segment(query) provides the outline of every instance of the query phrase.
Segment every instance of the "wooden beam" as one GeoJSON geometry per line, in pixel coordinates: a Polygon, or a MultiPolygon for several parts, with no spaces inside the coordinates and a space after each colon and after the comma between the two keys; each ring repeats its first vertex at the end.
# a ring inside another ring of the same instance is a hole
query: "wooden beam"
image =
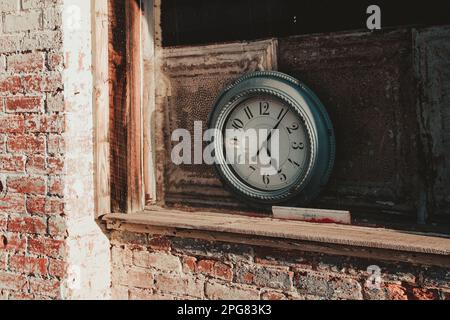
{"type": "Polygon", "coordinates": [[[128,153],[127,149],[128,141],[127,100],[127,45],[126,36],[127,32],[126,27],[126,3],[129,1],[109,0],[109,51],[110,99],[110,140],[111,200],[111,212],[127,212],[128,208],[128,153]]]}
{"type": "Polygon", "coordinates": [[[145,193],[145,205],[155,204],[156,200],[156,171],[155,164],[156,160],[155,145],[156,143],[154,134],[156,126],[155,124],[156,100],[156,56],[155,31],[157,28],[155,24],[155,16],[159,9],[155,0],[144,0],[143,5],[142,34],[143,79],[142,80],[143,102],[143,170],[145,193]]]}
{"type": "Polygon", "coordinates": [[[143,126],[142,103],[142,53],[141,30],[142,13],[140,0],[131,0],[126,2],[125,12],[126,16],[127,61],[127,122],[128,144],[128,164],[127,179],[128,189],[127,213],[137,212],[143,209],[144,205],[143,180],[143,126]]]}
{"type": "Polygon", "coordinates": [[[94,68],[93,72],[94,80],[94,99],[93,103],[94,109],[95,137],[95,184],[96,214],[100,216],[111,212],[110,181],[110,154],[109,131],[110,126],[109,119],[109,67],[108,50],[109,46],[108,25],[108,0],[97,0],[92,2],[93,9],[94,13],[93,18],[94,31],[92,39],[93,43],[93,62],[94,68]]]}
{"type": "Polygon", "coordinates": [[[149,211],[138,214],[127,215],[117,214],[108,215],[104,218],[110,229],[115,229],[180,237],[195,238],[213,241],[219,241],[272,247],[281,249],[307,251],[346,256],[352,256],[369,259],[379,259],[389,261],[399,261],[429,265],[445,265],[450,267],[450,239],[445,237],[430,236],[380,229],[339,225],[328,225],[291,221],[279,220],[268,218],[240,216],[207,212],[192,212],[172,211],[160,209],[149,211]]]}

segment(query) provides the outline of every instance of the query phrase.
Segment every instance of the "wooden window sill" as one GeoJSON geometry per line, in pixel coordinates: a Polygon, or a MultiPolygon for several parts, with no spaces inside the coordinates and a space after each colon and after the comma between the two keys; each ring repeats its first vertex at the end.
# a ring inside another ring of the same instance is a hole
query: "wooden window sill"
{"type": "Polygon", "coordinates": [[[287,250],[296,250],[390,261],[415,263],[450,267],[450,239],[446,236],[409,233],[404,231],[329,224],[318,224],[293,221],[280,220],[264,217],[253,217],[207,212],[187,212],[176,210],[157,208],[153,208],[141,213],[135,214],[109,214],[103,217],[108,229],[199,239],[271,247],[287,250]]]}

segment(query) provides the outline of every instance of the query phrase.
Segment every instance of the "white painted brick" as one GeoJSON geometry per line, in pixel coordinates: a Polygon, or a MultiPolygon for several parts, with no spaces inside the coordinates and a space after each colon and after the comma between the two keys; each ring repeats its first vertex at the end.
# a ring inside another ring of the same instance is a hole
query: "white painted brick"
{"type": "Polygon", "coordinates": [[[25,35],[19,34],[0,35],[0,54],[11,53],[23,51],[40,50],[48,50],[52,49],[57,50],[62,47],[62,35],[60,31],[39,31],[37,32],[31,32],[25,35]]]}
{"type": "Polygon", "coordinates": [[[31,11],[23,12],[15,14],[9,14],[5,15],[4,20],[4,26],[3,30],[5,33],[24,32],[22,31],[40,30],[42,27],[42,13],[39,9],[39,11],[31,11]]]}
{"type": "Polygon", "coordinates": [[[58,93],[56,94],[48,94],[47,97],[47,111],[50,112],[63,112],[64,110],[64,97],[63,93],[58,93]]]}
{"type": "Polygon", "coordinates": [[[6,68],[6,60],[5,56],[1,55],[0,56],[0,72],[4,72],[6,68]]]}
{"type": "Polygon", "coordinates": [[[20,9],[20,0],[0,0],[0,12],[3,13],[11,12],[16,11],[20,9]]]}
{"type": "Polygon", "coordinates": [[[62,26],[62,15],[61,8],[59,7],[49,7],[44,10],[44,29],[47,29],[54,30],[62,26]]]}
{"type": "Polygon", "coordinates": [[[28,9],[43,8],[53,6],[58,4],[62,4],[62,0],[22,0],[22,7],[24,10],[28,9]]]}
{"type": "Polygon", "coordinates": [[[133,264],[136,266],[146,268],[153,268],[164,271],[177,272],[181,272],[182,268],[181,263],[178,257],[169,254],[163,253],[151,253],[144,251],[136,251],[133,255],[133,264]]]}

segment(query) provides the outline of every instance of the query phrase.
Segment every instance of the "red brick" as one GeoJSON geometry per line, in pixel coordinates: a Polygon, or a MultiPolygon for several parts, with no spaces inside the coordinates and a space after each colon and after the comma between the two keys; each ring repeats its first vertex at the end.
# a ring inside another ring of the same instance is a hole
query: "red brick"
{"type": "Polygon", "coordinates": [[[259,291],[255,288],[245,286],[241,286],[229,284],[225,284],[213,282],[207,282],[206,284],[205,291],[207,298],[214,300],[259,300],[259,291]]]}
{"type": "MultiPolygon", "coordinates": [[[[7,225],[8,217],[6,213],[0,212],[0,232],[5,231],[6,231],[7,227],[7,225]]],[[[0,235],[0,243],[3,238],[2,239],[0,235]]],[[[0,249],[1,247],[1,242],[0,244],[0,249]]]]}
{"type": "Polygon", "coordinates": [[[285,294],[281,293],[283,292],[270,291],[266,291],[268,292],[264,292],[261,297],[263,301],[264,300],[275,301],[284,300],[288,300],[288,299],[285,294]]]}
{"type": "Polygon", "coordinates": [[[19,115],[0,115],[0,133],[13,133],[17,134],[24,133],[25,131],[25,122],[23,116],[19,115]]]}
{"type": "Polygon", "coordinates": [[[62,199],[42,196],[29,196],[26,203],[27,209],[28,214],[45,215],[60,215],[64,213],[64,203],[62,199]]]}
{"type": "Polygon", "coordinates": [[[196,272],[197,268],[197,263],[196,265],[197,259],[194,257],[183,257],[182,261],[183,269],[184,272],[192,272],[192,273],[196,272]]]}
{"type": "Polygon", "coordinates": [[[64,161],[62,158],[56,157],[49,157],[48,160],[48,173],[51,174],[56,175],[54,174],[59,174],[63,173],[64,167],[64,161]]]}
{"type": "Polygon", "coordinates": [[[63,61],[63,55],[61,54],[53,53],[49,53],[48,56],[48,65],[49,69],[53,71],[61,67],[62,67],[63,61]]]}
{"type": "Polygon", "coordinates": [[[62,178],[59,176],[51,176],[50,178],[49,176],[48,186],[48,190],[49,194],[56,196],[62,197],[64,193],[64,186],[62,178]]]}
{"type": "Polygon", "coordinates": [[[11,195],[7,195],[4,197],[0,197],[0,212],[7,213],[26,213],[26,205],[25,196],[21,195],[13,194],[15,195],[9,194],[11,195]]]}
{"type": "Polygon", "coordinates": [[[1,240],[2,245],[0,245],[0,249],[1,249],[12,252],[21,252],[19,253],[25,252],[27,243],[26,241],[26,237],[20,235],[16,233],[7,233],[2,235],[2,242],[1,240]]]}
{"type": "Polygon", "coordinates": [[[59,216],[53,216],[48,219],[48,231],[49,235],[54,236],[65,236],[67,231],[65,219],[63,217],[59,216]]]}
{"type": "Polygon", "coordinates": [[[37,296],[32,294],[20,292],[21,293],[11,293],[10,298],[8,299],[15,301],[29,301],[38,299],[40,300],[44,300],[37,297],[37,296]]]}
{"type": "Polygon", "coordinates": [[[64,154],[65,152],[65,147],[64,138],[60,135],[54,134],[50,134],[48,138],[48,153],[56,155],[57,154],[64,154]]]}
{"type": "Polygon", "coordinates": [[[212,275],[214,271],[214,267],[215,261],[209,260],[202,260],[197,263],[197,268],[198,272],[210,274],[212,275]]]}
{"type": "Polygon", "coordinates": [[[221,262],[217,262],[214,266],[214,276],[218,278],[223,279],[227,281],[232,281],[233,279],[233,273],[232,268],[228,265],[221,262]]]}
{"type": "Polygon", "coordinates": [[[25,291],[28,287],[27,284],[27,280],[26,276],[22,275],[9,273],[5,272],[0,272],[0,290],[4,289],[9,290],[21,291],[21,290],[25,291]]]}
{"type": "Polygon", "coordinates": [[[408,297],[406,288],[400,285],[394,284],[386,284],[384,285],[388,292],[388,296],[390,300],[408,300],[408,297]]]}
{"type": "Polygon", "coordinates": [[[44,57],[42,53],[36,52],[35,53],[17,54],[12,55],[8,57],[8,70],[14,72],[18,73],[23,72],[31,72],[42,71],[44,68],[44,57]]]}
{"type": "Polygon", "coordinates": [[[29,115],[25,116],[25,131],[28,133],[62,133],[64,130],[64,116],[55,114],[56,115],[38,115],[32,114],[34,115],[29,115]]]}
{"type": "Polygon", "coordinates": [[[15,97],[13,98],[6,98],[5,103],[7,112],[38,112],[42,110],[43,102],[43,101],[41,97],[15,97]]]}
{"type": "Polygon", "coordinates": [[[25,159],[23,156],[1,155],[0,156],[0,172],[17,173],[23,173],[25,169],[25,159]]]}
{"type": "Polygon", "coordinates": [[[133,255],[133,264],[136,266],[146,268],[154,268],[160,270],[173,272],[177,272],[182,270],[181,262],[179,258],[173,255],[160,252],[151,253],[144,251],[135,251],[133,255]]]}
{"type": "Polygon", "coordinates": [[[32,93],[53,92],[62,89],[62,79],[60,73],[54,72],[54,73],[43,75],[28,75],[23,77],[23,82],[26,92],[32,93]]]}
{"type": "Polygon", "coordinates": [[[44,196],[31,196],[33,197],[28,197],[26,203],[27,212],[30,214],[36,214],[45,215],[46,213],[45,206],[46,208],[46,197],[44,196]]]}
{"type": "Polygon", "coordinates": [[[133,268],[127,272],[127,282],[130,287],[143,288],[152,289],[154,286],[154,281],[153,274],[149,271],[150,270],[133,268]]]}
{"type": "Polygon", "coordinates": [[[193,277],[183,276],[174,276],[170,274],[156,274],[155,277],[155,289],[159,291],[164,293],[175,294],[199,298],[203,298],[204,284],[203,282],[193,277]]]}
{"type": "Polygon", "coordinates": [[[41,136],[27,135],[18,135],[14,136],[8,136],[7,145],[8,152],[17,153],[36,154],[40,154],[45,153],[46,147],[46,141],[44,136],[40,135],[41,136]]]}
{"type": "MultiPolygon", "coordinates": [[[[8,256],[7,252],[2,250],[1,247],[1,242],[2,238],[0,235],[0,271],[5,271],[7,270],[7,266],[8,256]]],[[[1,297],[1,293],[0,296],[0,301],[2,300],[1,297]]]]}
{"type": "Polygon", "coordinates": [[[196,268],[195,271],[209,275],[213,277],[215,277],[223,279],[228,281],[232,281],[233,277],[233,273],[231,268],[230,266],[218,261],[208,260],[201,260],[196,264],[196,268]]]}
{"type": "Polygon", "coordinates": [[[21,79],[19,76],[11,76],[9,77],[0,79],[0,95],[3,94],[15,94],[21,91],[22,90],[22,86],[21,79]]]}
{"type": "Polygon", "coordinates": [[[10,257],[9,264],[11,270],[21,273],[24,273],[28,275],[32,274],[35,275],[47,275],[47,260],[43,258],[38,258],[23,256],[15,255],[10,257]]]}
{"type": "Polygon", "coordinates": [[[47,279],[31,278],[29,281],[30,289],[33,294],[36,294],[53,298],[55,299],[60,298],[60,289],[61,285],[60,281],[51,279],[47,279]]]}
{"type": "Polygon", "coordinates": [[[236,282],[254,285],[262,287],[287,290],[291,290],[293,283],[293,273],[287,269],[285,270],[281,269],[271,268],[261,266],[247,265],[239,266],[236,271],[236,282]]]}
{"type": "Polygon", "coordinates": [[[4,135],[0,134],[0,154],[6,153],[6,137],[4,135]]]}
{"type": "Polygon", "coordinates": [[[115,288],[115,293],[113,290],[113,299],[123,300],[140,301],[158,301],[163,300],[161,301],[177,300],[176,296],[167,294],[156,293],[151,290],[147,289],[130,288],[128,296],[128,290],[124,290],[122,293],[118,288],[115,288]]]}
{"type": "Polygon", "coordinates": [[[28,238],[28,252],[31,254],[41,255],[48,256],[54,258],[59,258],[63,256],[64,252],[64,241],[60,240],[57,240],[49,238],[28,238]]]}
{"type": "Polygon", "coordinates": [[[65,262],[60,260],[50,259],[49,262],[49,272],[50,276],[56,277],[61,279],[62,278],[65,276],[66,272],[66,266],[65,262]]]}
{"type": "Polygon", "coordinates": [[[17,232],[31,234],[45,234],[47,229],[47,224],[45,219],[41,217],[10,217],[8,224],[8,231],[13,232],[17,232]]]}
{"type": "Polygon", "coordinates": [[[26,165],[26,169],[27,173],[41,174],[45,174],[47,173],[47,169],[46,158],[44,155],[32,155],[28,157],[26,165]]]}
{"type": "Polygon", "coordinates": [[[412,288],[411,292],[412,296],[412,300],[439,300],[439,294],[437,290],[428,289],[422,288],[412,288]]]}
{"type": "Polygon", "coordinates": [[[152,250],[163,251],[170,251],[171,247],[171,243],[169,239],[167,237],[155,236],[149,238],[149,246],[152,250]]]}
{"type": "Polygon", "coordinates": [[[14,178],[10,177],[7,182],[8,189],[13,192],[24,194],[35,194],[46,195],[46,180],[41,177],[22,177],[14,178]]]}

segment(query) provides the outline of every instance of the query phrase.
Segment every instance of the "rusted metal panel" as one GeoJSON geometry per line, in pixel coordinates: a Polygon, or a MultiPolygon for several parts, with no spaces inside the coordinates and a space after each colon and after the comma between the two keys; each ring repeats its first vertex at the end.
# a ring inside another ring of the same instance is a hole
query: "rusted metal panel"
{"type": "Polygon", "coordinates": [[[450,214],[450,28],[439,27],[419,30],[415,30],[415,66],[420,85],[418,104],[418,117],[421,128],[421,138],[424,149],[424,155],[427,165],[425,169],[426,176],[427,194],[433,210],[438,214],[450,214]]]}
{"type": "Polygon", "coordinates": [[[276,41],[265,41],[249,43],[236,43],[195,47],[172,48],[164,49],[163,53],[160,80],[157,89],[157,108],[165,114],[164,134],[160,139],[159,155],[157,159],[160,168],[164,168],[164,177],[158,178],[158,183],[165,188],[158,188],[158,196],[164,198],[159,201],[171,204],[189,204],[239,207],[238,203],[226,192],[214,173],[213,167],[205,165],[185,165],[177,166],[172,163],[170,154],[174,145],[170,141],[171,133],[176,129],[186,129],[193,133],[195,121],[202,121],[205,127],[211,109],[218,94],[229,81],[246,72],[257,70],[274,70],[277,66],[276,49],[277,45],[276,41]]]}
{"type": "Polygon", "coordinates": [[[280,71],[293,75],[304,82],[316,92],[329,112],[335,128],[337,143],[337,157],[334,172],[328,186],[316,205],[330,208],[392,210],[414,213],[419,192],[418,187],[420,180],[418,154],[417,150],[418,132],[415,104],[411,30],[400,30],[386,33],[355,33],[289,37],[279,41],[279,59],[280,71]]]}

